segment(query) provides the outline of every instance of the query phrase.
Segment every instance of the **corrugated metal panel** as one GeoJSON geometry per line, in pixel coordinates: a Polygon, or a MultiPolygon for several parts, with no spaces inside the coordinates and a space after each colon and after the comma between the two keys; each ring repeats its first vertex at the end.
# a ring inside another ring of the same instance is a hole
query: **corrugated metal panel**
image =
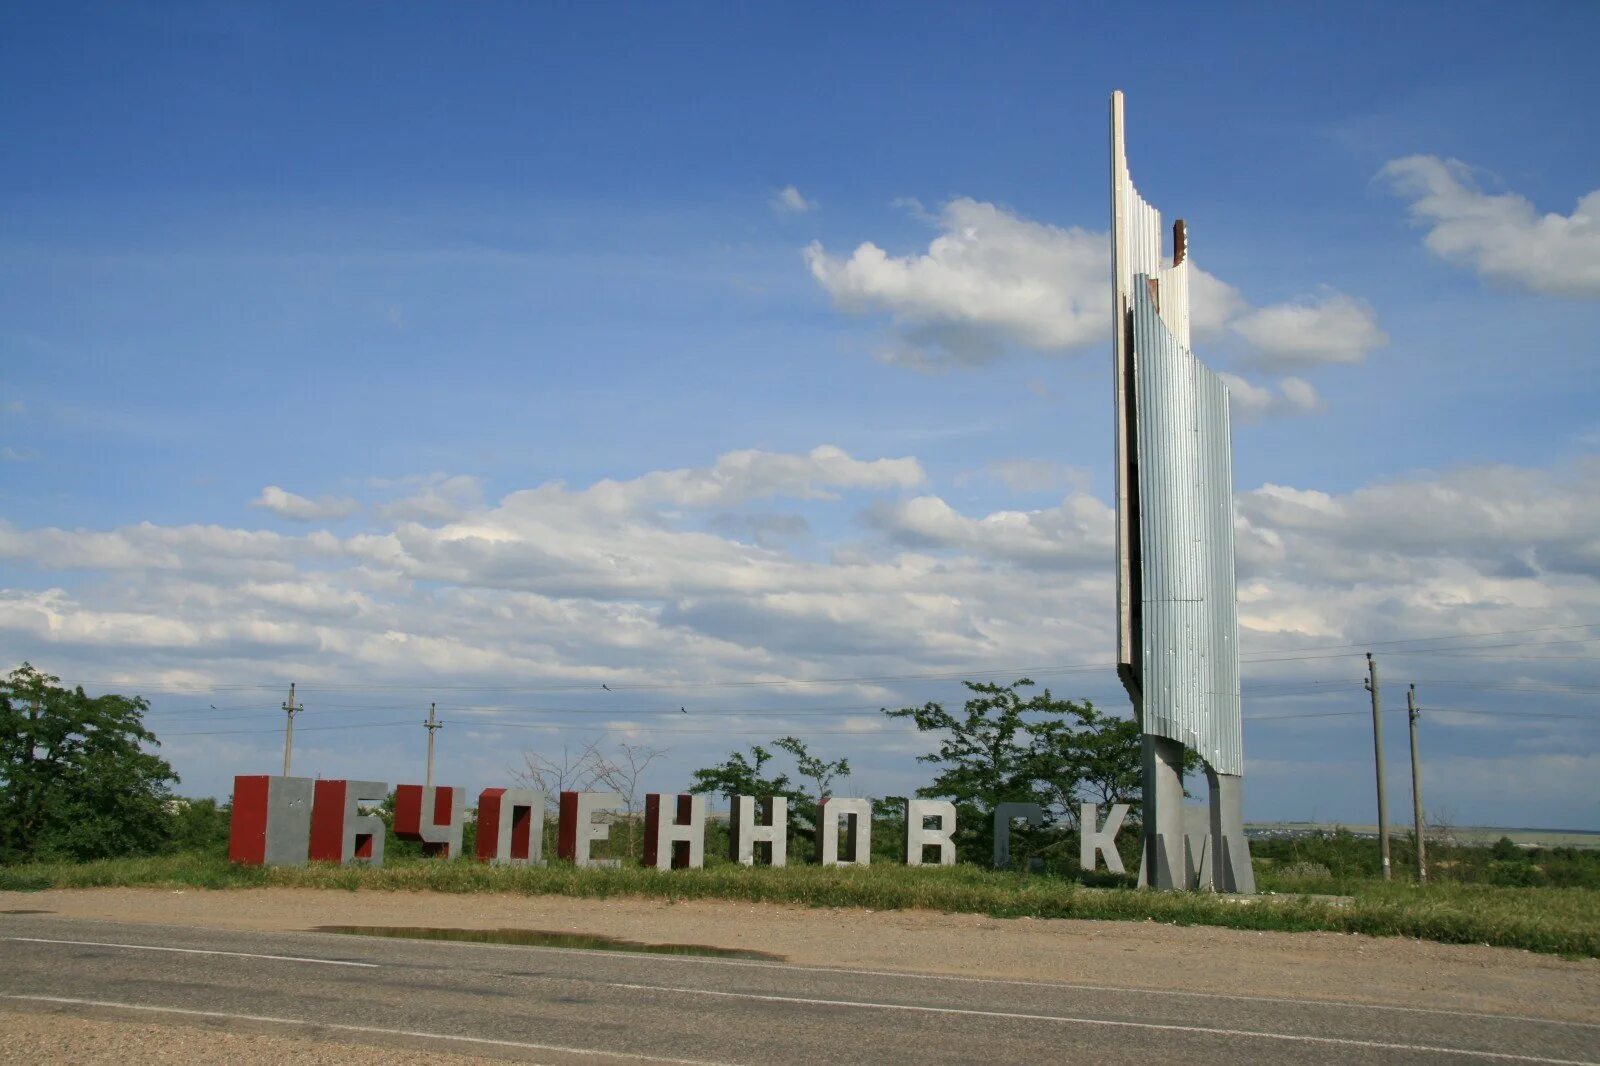
{"type": "Polygon", "coordinates": [[[1220,377],[1196,360],[1197,455],[1200,461],[1199,500],[1202,528],[1202,547],[1209,570],[1205,593],[1209,635],[1210,696],[1208,746],[1198,750],[1217,773],[1242,775],[1243,765],[1232,487],[1231,432],[1228,389],[1220,377]]]}
{"type": "Polygon", "coordinates": [[[1116,403],[1116,474],[1118,633],[1118,661],[1137,673],[1139,658],[1135,600],[1138,586],[1135,535],[1137,505],[1131,451],[1133,435],[1128,421],[1134,417],[1129,396],[1129,369],[1133,360],[1126,344],[1125,327],[1131,307],[1132,280],[1139,274],[1155,275],[1161,270],[1162,224],[1160,212],[1142,198],[1131,181],[1126,158],[1123,125],[1123,96],[1117,91],[1111,101],[1112,254],[1114,315],[1113,362],[1116,403]]]}
{"type": "Polygon", "coordinates": [[[1122,93],[1114,92],[1111,98],[1110,146],[1111,228],[1113,319],[1113,371],[1114,387],[1117,643],[1118,672],[1127,686],[1137,714],[1140,708],[1137,689],[1138,639],[1134,628],[1137,603],[1137,548],[1132,539],[1136,528],[1136,497],[1133,455],[1131,364],[1127,330],[1132,272],[1128,269],[1130,257],[1130,185],[1125,156],[1122,93]]]}
{"type": "Polygon", "coordinates": [[[1193,351],[1190,336],[1189,289],[1189,264],[1186,260],[1173,266],[1162,269],[1159,273],[1159,291],[1158,310],[1161,318],[1180,348],[1193,351]]]}
{"type": "Polygon", "coordinates": [[[1148,275],[1137,274],[1131,285],[1138,477],[1138,535],[1141,571],[1139,614],[1143,729],[1193,748],[1219,773],[1241,774],[1237,634],[1231,506],[1231,457],[1226,386],[1173,337],[1151,295],[1148,275]]]}

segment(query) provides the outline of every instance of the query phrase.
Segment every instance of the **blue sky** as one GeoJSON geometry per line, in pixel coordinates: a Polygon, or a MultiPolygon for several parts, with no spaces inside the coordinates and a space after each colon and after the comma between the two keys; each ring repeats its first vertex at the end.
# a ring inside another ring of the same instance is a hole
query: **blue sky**
{"type": "MultiPolygon", "coordinates": [[[[1600,295],[1600,86],[1589,52],[1600,14],[1582,5],[1427,5],[1097,13],[1052,6],[629,7],[60,4],[0,12],[0,643],[61,676],[147,692],[186,792],[225,793],[231,774],[273,769],[281,685],[299,680],[309,704],[301,768],[331,775],[413,777],[423,731],[407,723],[437,699],[447,720],[441,773],[474,789],[499,782],[518,751],[599,736],[670,746],[651,784],[670,789],[731,745],[794,731],[853,758],[858,791],[894,795],[917,785],[919,741],[869,708],[956,695],[950,674],[1026,666],[1059,691],[1122,707],[1110,669],[1039,671],[1110,658],[1110,422],[1104,255],[1107,93],[1127,92],[1132,172],[1149,201],[1189,223],[1195,264],[1215,280],[1198,354],[1234,376],[1243,643],[1247,668],[1248,815],[1370,821],[1370,737],[1355,714],[1284,723],[1273,715],[1362,710],[1359,658],[1339,646],[1450,635],[1448,642],[1379,645],[1389,678],[1419,681],[1426,705],[1462,709],[1427,722],[1429,804],[1453,819],[1595,828],[1600,614],[1600,390],[1593,367],[1600,295]]],[[[1403,719],[1391,719],[1390,766],[1404,766],[1403,719]]]]}

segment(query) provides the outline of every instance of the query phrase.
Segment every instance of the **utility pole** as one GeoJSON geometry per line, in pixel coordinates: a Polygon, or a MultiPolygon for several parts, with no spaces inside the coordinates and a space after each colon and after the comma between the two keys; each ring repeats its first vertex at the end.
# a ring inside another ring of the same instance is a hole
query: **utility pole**
{"type": "Polygon", "coordinates": [[[283,776],[290,776],[293,736],[293,726],[295,715],[304,707],[296,705],[295,696],[295,684],[291,682],[288,701],[282,707],[286,714],[286,728],[283,767],[283,776]]]}
{"type": "Polygon", "coordinates": [[[1425,827],[1421,794],[1418,731],[1419,709],[1416,701],[1415,684],[1411,684],[1408,690],[1408,711],[1416,851],[1416,868],[1418,884],[1427,883],[1427,871],[1425,845],[1425,827]]]}
{"type": "Polygon", "coordinates": [[[442,728],[444,723],[436,721],[436,704],[430,703],[429,719],[423,723],[428,732],[428,739],[425,787],[432,789],[434,780],[434,768],[435,734],[437,730],[442,728]]]}
{"type": "Polygon", "coordinates": [[[1381,703],[1378,669],[1373,655],[1369,651],[1366,655],[1369,669],[1369,676],[1365,684],[1371,696],[1376,771],[1378,828],[1383,879],[1388,882],[1392,878],[1382,736],[1381,703]]]}

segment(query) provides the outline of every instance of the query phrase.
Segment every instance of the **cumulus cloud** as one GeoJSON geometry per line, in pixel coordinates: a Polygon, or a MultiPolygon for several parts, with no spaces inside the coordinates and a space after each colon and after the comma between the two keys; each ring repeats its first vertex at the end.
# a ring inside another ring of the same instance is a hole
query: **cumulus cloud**
{"type": "Polygon", "coordinates": [[[1363,361],[1369,351],[1388,343],[1387,335],[1378,327],[1373,310],[1363,302],[1339,293],[1331,293],[1302,301],[1274,305],[1246,312],[1232,321],[1231,329],[1253,347],[1253,364],[1275,369],[1285,369],[1331,363],[1353,364],[1363,361]]]}
{"type": "Polygon", "coordinates": [[[1410,200],[1409,212],[1415,223],[1428,228],[1423,242],[1432,253],[1447,262],[1471,269],[1491,284],[1574,298],[1600,298],[1600,188],[1580,197],[1571,215],[1541,214],[1527,198],[1514,192],[1492,194],[1482,191],[1467,164],[1430,155],[1415,155],[1389,161],[1381,173],[1398,193],[1410,200]]]}
{"type": "MultiPolygon", "coordinates": [[[[1015,492],[1050,492],[1070,489],[1086,491],[1093,478],[1088,469],[1051,460],[1028,458],[1013,458],[990,462],[978,474],[998,482],[1015,492]]],[[[957,484],[968,484],[975,474],[963,474],[956,478],[957,484]]]]}
{"type": "MultiPolygon", "coordinates": [[[[664,741],[653,703],[702,707],[840,706],[853,713],[943,696],[927,682],[847,681],[1039,664],[1107,663],[1105,671],[1067,674],[1061,690],[1121,704],[1110,669],[1113,513],[1079,484],[1053,507],[968,512],[937,493],[915,458],[858,457],[829,446],[802,453],[732,452],[700,466],[578,485],[542,484],[426,521],[373,511],[373,528],[349,535],[141,523],[108,530],[0,527],[7,588],[0,588],[0,642],[67,677],[136,679],[149,688],[224,685],[279,679],[339,685],[340,701],[363,682],[438,681],[461,702],[476,684],[496,692],[555,685],[602,701],[587,718],[554,724],[545,742],[616,720],[664,741]],[[609,695],[599,685],[682,685],[694,695],[609,695]]],[[[1549,470],[1486,466],[1326,492],[1313,486],[1267,485],[1237,496],[1240,613],[1247,655],[1356,641],[1592,622],[1600,610],[1600,457],[1549,470]]],[[[549,699],[492,696],[451,715],[474,731],[473,747],[496,753],[481,769],[485,785],[500,779],[506,747],[526,743],[530,732],[496,732],[496,723],[549,699]]],[[[881,794],[915,787],[914,746],[895,726],[863,756],[863,772],[904,751],[904,774],[873,786],[881,794]]],[[[1247,666],[1249,679],[1357,675],[1353,663],[1316,659],[1247,666]]],[[[1072,470],[1020,461],[985,472],[1034,486],[1070,478],[1072,470]]],[[[746,724],[754,740],[820,726],[816,715],[788,722],[766,711],[746,724]]],[[[1501,663],[1449,659],[1450,678],[1517,680],[1501,663]]],[[[374,732],[329,763],[355,773],[374,732]]],[[[683,777],[720,736],[684,744],[683,777]]],[[[1594,648],[1576,644],[1572,671],[1593,672],[1594,648]]],[[[273,754],[264,747],[229,773],[257,771],[273,754]]],[[[1557,685],[1561,663],[1540,662],[1536,678],[1557,685]]],[[[232,697],[266,714],[277,702],[250,695],[232,697]]],[[[372,775],[393,771],[380,751],[372,775]]],[[[732,733],[739,718],[713,719],[732,733]]],[[[390,709],[393,694],[368,701],[390,709]]]]}
{"type": "Polygon", "coordinates": [[[436,474],[404,479],[399,483],[412,490],[400,498],[380,505],[377,509],[382,516],[390,519],[430,523],[439,523],[455,519],[483,505],[483,481],[476,476],[436,474]]]}
{"type": "Polygon", "coordinates": [[[1501,465],[1473,467],[1430,478],[1412,478],[1372,484],[1343,495],[1270,484],[1238,497],[1241,525],[1252,533],[1261,529],[1280,549],[1255,556],[1257,562],[1282,561],[1327,572],[1343,572],[1396,559],[1448,560],[1500,576],[1565,573],[1600,578],[1600,459],[1589,458],[1552,472],[1501,465]]]}
{"type": "Polygon", "coordinates": [[[770,201],[770,205],[774,211],[781,213],[804,213],[814,209],[816,205],[814,201],[808,201],[800,192],[795,185],[790,184],[775,192],[770,201]]]}
{"type": "Polygon", "coordinates": [[[876,505],[867,515],[871,524],[899,543],[920,549],[953,550],[1030,567],[1054,569],[1104,565],[1113,548],[1114,516],[1109,507],[1089,495],[1074,494],[1056,508],[1033,511],[1000,511],[978,518],[963,515],[938,496],[922,496],[896,503],[876,505]]]}
{"type": "Polygon", "coordinates": [[[324,496],[315,500],[289,492],[275,485],[264,487],[259,497],[252,501],[251,506],[262,509],[287,520],[305,522],[335,520],[351,516],[359,510],[359,503],[347,497],[324,496]]]}
{"type": "MultiPolygon", "coordinates": [[[[709,467],[654,471],[626,481],[605,479],[583,491],[584,503],[609,512],[630,512],[642,506],[663,505],[690,508],[704,508],[778,497],[802,499],[834,499],[838,490],[880,490],[913,488],[927,478],[919,462],[911,457],[858,460],[836,446],[822,445],[803,455],[744,450],[725,453],[709,467]]],[[[559,484],[535,491],[565,492],[559,484]]]]}
{"type": "MultiPolygon", "coordinates": [[[[960,197],[947,203],[932,221],[942,230],[922,253],[894,256],[873,242],[862,243],[848,256],[833,255],[814,241],[804,252],[811,274],[840,308],[852,313],[887,313],[894,325],[885,360],[925,371],[987,364],[1013,346],[1054,355],[1107,342],[1110,295],[1109,235],[1077,227],[1061,228],[1025,219],[993,204],[960,197]]],[[[1254,349],[1260,363],[1281,367],[1358,361],[1386,340],[1367,304],[1336,292],[1300,302],[1253,308],[1235,287],[1191,265],[1191,326],[1200,337],[1232,331],[1254,349]]]]}
{"type": "Polygon", "coordinates": [[[1313,386],[1302,379],[1294,377],[1281,378],[1276,384],[1276,389],[1269,385],[1258,385],[1232,373],[1221,373],[1220,376],[1228,386],[1231,411],[1235,418],[1244,421],[1254,421],[1266,417],[1285,414],[1306,414],[1321,411],[1321,400],[1313,386]]]}
{"type": "Polygon", "coordinates": [[[942,231],[924,254],[895,257],[871,241],[860,245],[848,258],[832,256],[815,242],[804,253],[812,275],[841,307],[852,311],[885,310],[913,331],[918,346],[939,345],[957,362],[982,363],[999,353],[993,346],[975,345],[973,328],[1037,350],[1065,349],[1094,342],[1104,334],[1109,294],[1106,237],[1079,228],[1063,229],[1022,219],[994,205],[960,197],[945,204],[938,217],[942,231]]]}

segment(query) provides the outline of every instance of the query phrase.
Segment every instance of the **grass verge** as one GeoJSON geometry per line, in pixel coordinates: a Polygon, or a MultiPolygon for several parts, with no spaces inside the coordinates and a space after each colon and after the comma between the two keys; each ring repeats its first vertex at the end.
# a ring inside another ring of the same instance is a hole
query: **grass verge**
{"type": "Polygon", "coordinates": [[[1571,957],[1600,957],[1600,891],[1581,888],[1522,888],[1460,884],[1427,886],[1370,884],[1355,887],[1350,903],[1284,893],[1248,902],[1206,895],[1125,890],[1091,890],[1061,879],[959,866],[948,869],[904,866],[750,868],[727,864],[691,871],[660,872],[643,868],[577,869],[560,863],[540,868],[500,868],[476,863],[397,859],[378,869],[356,866],[240,867],[210,855],[188,854],[162,857],[0,867],[0,890],[129,886],[208,888],[287,887],[382,891],[495,892],[599,898],[631,897],[785,903],[819,907],[912,908],[1007,917],[1142,920],[1254,930],[1327,931],[1512,947],[1571,957]]]}

